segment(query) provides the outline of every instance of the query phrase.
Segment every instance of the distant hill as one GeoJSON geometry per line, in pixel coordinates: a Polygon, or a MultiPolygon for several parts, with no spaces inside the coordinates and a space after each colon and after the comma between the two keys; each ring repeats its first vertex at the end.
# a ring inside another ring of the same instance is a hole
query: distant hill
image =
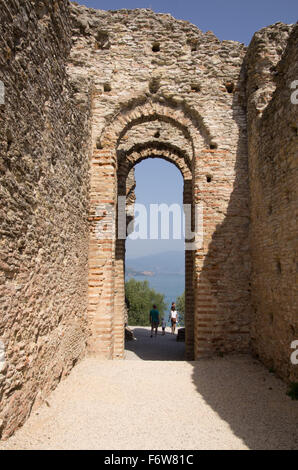
{"type": "Polygon", "coordinates": [[[176,274],[184,274],[185,269],[184,262],[184,251],[168,251],[170,252],[165,252],[137,258],[126,258],[126,269],[128,273],[133,271],[140,272],[149,271],[158,274],[162,273],[169,274],[167,273],[176,274]]]}

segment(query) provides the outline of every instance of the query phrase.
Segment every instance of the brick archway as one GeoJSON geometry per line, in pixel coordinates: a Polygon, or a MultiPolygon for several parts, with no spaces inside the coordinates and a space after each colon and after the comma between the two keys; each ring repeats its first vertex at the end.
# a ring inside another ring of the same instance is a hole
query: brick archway
{"type": "MultiPolygon", "coordinates": [[[[125,246],[123,240],[116,241],[118,194],[125,194],[125,178],[131,168],[139,161],[150,156],[163,158],[178,166],[184,178],[184,202],[191,204],[192,210],[200,204],[204,206],[203,212],[202,245],[194,244],[194,251],[186,251],[186,286],[191,286],[187,291],[187,330],[186,335],[188,360],[223,352],[247,350],[249,333],[247,327],[249,318],[244,314],[249,293],[247,289],[248,266],[242,263],[243,249],[246,257],[247,231],[246,185],[244,176],[246,157],[245,148],[220,148],[199,113],[176,103],[151,99],[126,106],[114,116],[98,137],[94,135],[93,140],[96,145],[91,162],[91,182],[89,275],[89,311],[91,330],[90,351],[105,358],[122,358],[124,353],[124,260],[125,246]],[[244,186],[239,185],[238,181],[244,182],[244,186]]],[[[219,134],[219,145],[223,140],[219,134]]]]}
{"type": "MultiPolygon", "coordinates": [[[[183,195],[183,203],[193,205],[193,198],[192,175],[188,166],[174,150],[169,147],[157,148],[153,141],[143,146],[123,154],[120,154],[118,160],[118,195],[126,196],[127,192],[127,187],[126,182],[128,175],[135,165],[148,158],[161,158],[173,164],[178,168],[182,175],[184,184],[183,195]]],[[[116,323],[119,327],[114,346],[115,355],[121,357],[124,346],[123,329],[125,309],[125,295],[124,291],[125,275],[125,240],[116,240],[115,270],[115,285],[116,289],[115,304],[115,313],[116,323]]],[[[186,295],[185,316],[186,338],[186,358],[190,360],[193,359],[194,351],[194,336],[193,332],[194,328],[194,305],[193,284],[194,258],[192,252],[185,250],[185,287],[186,295]]]]}
{"type": "MultiPolygon", "coordinates": [[[[126,194],[126,179],[133,166],[149,157],[162,158],[174,164],[181,172],[184,182],[184,204],[194,205],[194,193],[193,178],[195,149],[205,145],[205,137],[208,133],[204,130],[203,136],[196,128],[192,120],[180,109],[175,110],[164,104],[151,102],[122,113],[104,130],[99,140],[101,145],[94,152],[92,163],[91,182],[91,211],[90,215],[91,231],[90,244],[89,313],[91,321],[92,335],[90,342],[90,351],[108,358],[122,358],[124,354],[124,309],[125,305],[124,282],[125,240],[118,240],[115,231],[117,227],[117,196],[126,194]],[[100,224],[103,234],[106,223],[114,233],[112,237],[98,239],[96,227],[100,224]],[[150,133],[155,122],[162,127],[163,138],[151,138],[150,133]],[[114,217],[109,220],[105,212],[105,204],[114,210],[114,217]],[[139,133],[139,141],[135,133],[129,146],[129,132],[139,133]],[[122,149],[120,144],[128,140],[128,148],[122,149]]],[[[194,356],[194,310],[193,287],[194,257],[192,252],[186,251],[185,261],[186,289],[186,357],[191,360],[194,356]]]]}

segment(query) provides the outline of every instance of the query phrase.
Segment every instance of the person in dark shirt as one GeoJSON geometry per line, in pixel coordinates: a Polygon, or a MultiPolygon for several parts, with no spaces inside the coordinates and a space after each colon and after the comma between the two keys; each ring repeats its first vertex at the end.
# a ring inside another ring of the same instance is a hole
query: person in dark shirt
{"type": "Polygon", "coordinates": [[[151,328],[151,337],[153,337],[153,331],[155,328],[155,337],[157,334],[157,332],[160,321],[160,315],[158,310],[157,309],[156,305],[153,305],[153,307],[150,311],[149,320],[150,318],[151,328]]]}

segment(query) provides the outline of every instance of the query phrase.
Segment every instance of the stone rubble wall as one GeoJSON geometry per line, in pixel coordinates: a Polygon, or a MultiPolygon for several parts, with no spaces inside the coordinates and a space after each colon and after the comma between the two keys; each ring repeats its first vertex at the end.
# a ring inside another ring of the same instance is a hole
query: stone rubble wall
{"type": "Polygon", "coordinates": [[[290,364],[290,343],[297,338],[297,277],[295,260],[297,246],[297,107],[290,103],[290,82],[297,79],[297,28],[279,23],[257,32],[248,49],[234,41],[219,41],[212,32],[203,33],[190,23],[144,9],[113,11],[92,10],[66,1],[2,0],[0,30],[0,79],[5,83],[5,104],[0,106],[0,280],[1,305],[0,326],[0,435],[5,438],[24,422],[33,407],[38,405],[86,352],[108,359],[123,358],[125,324],[124,272],[125,243],[109,237],[109,226],[113,226],[118,193],[128,197],[128,219],[132,214],[135,197],[134,165],[148,157],[164,158],[179,167],[184,180],[184,203],[203,204],[203,244],[186,253],[186,348],[189,359],[216,354],[255,351],[268,367],[273,367],[285,380],[297,380],[297,369],[290,364]]]}
{"type": "Polygon", "coordinates": [[[88,231],[88,209],[89,187],[88,167],[89,112],[86,107],[81,110],[74,99],[72,88],[68,82],[65,66],[71,45],[68,1],[12,1],[1,1],[0,44],[0,79],[5,85],[5,104],[0,106],[0,291],[1,302],[0,325],[0,339],[4,344],[5,365],[0,372],[0,435],[7,437],[27,418],[33,406],[37,406],[85,354],[88,331],[87,319],[88,231]]]}
{"type": "Polygon", "coordinates": [[[73,80],[88,76],[92,78],[94,88],[93,139],[99,141],[104,128],[111,122],[114,116],[126,109],[133,109],[136,105],[145,103],[147,99],[155,95],[164,101],[175,103],[188,107],[193,118],[201,119],[209,131],[209,141],[216,137],[218,145],[228,149],[232,145],[229,131],[221,132],[226,125],[226,113],[232,118],[232,112],[227,110],[233,99],[233,93],[228,93],[226,88],[228,84],[236,86],[245,53],[245,46],[235,41],[220,41],[210,32],[204,34],[193,25],[185,21],[176,20],[168,14],[158,14],[146,9],[111,11],[94,10],[81,6],[72,4],[73,32],[73,46],[70,59],[69,72],[73,80]],[[157,53],[152,50],[156,44],[160,49],[157,53]]]}
{"type": "Polygon", "coordinates": [[[275,371],[283,378],[293,382],[298,380],[298,366],[291,363],[290,357],[293,352],[290,344],[298,338],[298,311],[297,307],[298,293],[297,271],[298,169],[298,105],[291,102],[291,83],[298,79],[298,26],[290,26],[279,23],[258,32],[254,37],[249,47],[247,58],[247,95],[248,117],[250,191],[251,196],[251,223],[250,234],[252,261],[252,300],[253,312],[251,333],[253,350],[270,369],[275,371]]]}
{"type": "Polygon", "coordinates": [[[124,10],[108,12],[73,5],[71,9],[73,22],[73,45],[67,70],[74,84],[92,81],[92,134],[93,156],[91,163],[91,198],[90,217],[91,223],[90,320],[96,336],[92,351],[109,358],[123,354],[122,331],[124,304],[121,300],[123,280],[124,246],[121,242],[115,246],[107,240],[97,241],[95,234],[100,202],[104,201],[116,207],[115,178],[120,184],[118,191],[125,195],[125,178],[134,164],[151,156],[164,158],[174,163],[181,171],[185,181],[184,201],[191,204],[204,203],[204,245],[194,257],[188,252],[186,262],[188,315],[187,342],[194,349],[189,358],[216,352],[247,351],[249,347],[250,303],[249,296],[250,259],[248,238],[249,218],[248,206],[249,198],[247,161],[246,118],[244,107],[242,65],[247,48],[235,41],[219,41],[210,31],[204,34],[188,22],[176,20],[167,14],[156,14],[149,10],[124,10]]]}

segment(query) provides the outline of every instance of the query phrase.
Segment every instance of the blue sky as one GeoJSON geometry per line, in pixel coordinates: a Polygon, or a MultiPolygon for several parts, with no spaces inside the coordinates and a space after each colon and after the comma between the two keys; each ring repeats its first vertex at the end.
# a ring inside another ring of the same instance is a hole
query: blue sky
{"type": "MultiPolygon", "coordinates": [[[[136,188],[136,202],[145,205],[148,213],[148,233],[150,228],[149,217],[149,208],[150,204],[160,204],[165,203],[169,205],[176,204],[183,205],[183,179],[179,170],[172,164],[164,160],[157,158],[151,158],[141,162],[135,166],[136,188]]],[[[183,240],[174,240],[171,235],[169,240],[132,240],[128,239],[126,243],[127,257],[130,258],[167,251],[177,251],[185,249],[183,240]]],[[[172,228],[171,219],[170,220],[170,232],[172,228]]]]}
{"type": "Polygon", "coordinates": [[[84,0],[76,2],[90,7],[105,10],[144,8],[150,8],[156,12],[169,13],[177,19],[183,19],[189,21],[205,32],[211,30],[220,39],[236,40],[243,43],[248,44],[253,36],[254,32],[261,28],[280,21],[287,23],[295,23],[298,18],[298,4],[297,0],[206,0],[186,0],[182,1],[158,0],[84,0]]]}
{"type": "MultiPolygon", "coordinates": [[[[169,13],[176,18],[186,20],[194,24],[204,32],[211,30],[221,40],[235,40],[248,45],[254,33],[261,28],[280,21],[287,23],[295,23],[298,18],[298,0],[249,0],[245,2],[241,0],[196,0],[173,1],[167,0],[85,0],[76,2],[90,7],[105,10],[144,8],[150,8],[156,12],[169,13]]],[[[136,166],[136,178],[137,186],[136,190],[137,202],[147,206],[152,203],[182,204],[183,181],[179,171],[171,164],[160,159],[149,159],[136,166]]],[[[183,250],[183,242],[174,240],[157,240],[147,241],[139,240],[133,241],[127,240],[127,257],[133,257],[166,251],[183,250]]]]}

